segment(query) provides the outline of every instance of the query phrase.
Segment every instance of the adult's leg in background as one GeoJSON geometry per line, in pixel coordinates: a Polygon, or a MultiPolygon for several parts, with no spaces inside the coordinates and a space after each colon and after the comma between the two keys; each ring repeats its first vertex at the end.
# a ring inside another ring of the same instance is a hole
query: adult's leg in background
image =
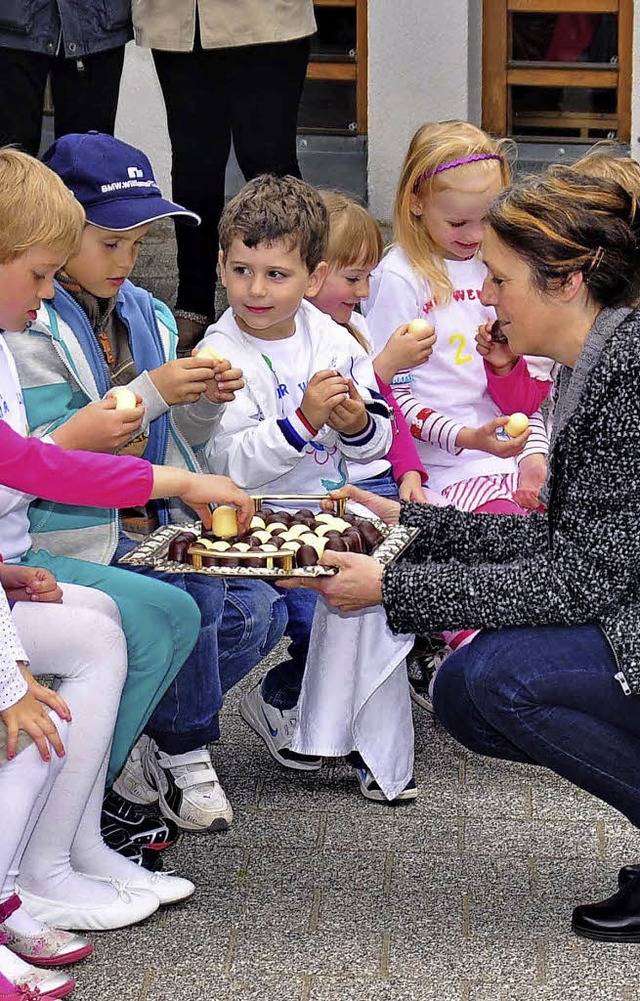
{"type": "Polygon", "coordinates": [[[15,144],[31,155],[37,156],[40,145],[45,88],[50,66],[54,59],[48,56],[15,49],[0,47],[0,93],[3,97],[0,101],[0,146],[15,144]]]}
{"type": "Polygon", "coordinates": [[[81,60],[68,59],[59,54],[52,62],[51,84],[55,116],[54,121],[56,138],[69,133],[83,133],[92,130],[113,135],[115,122],[124,57],[124,45],[113,49],[85,56],[81,60]]]}

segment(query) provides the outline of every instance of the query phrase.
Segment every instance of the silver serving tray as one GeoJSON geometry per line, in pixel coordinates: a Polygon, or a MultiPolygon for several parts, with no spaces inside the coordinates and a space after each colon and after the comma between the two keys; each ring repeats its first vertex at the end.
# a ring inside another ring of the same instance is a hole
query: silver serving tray
{"type": "MultiPolygon", "coordinates": [[[[238,567],[204,567],[197,569],[190,565],[167,559],[168,548],[172,540],[182,532],[194,531],[194,539],[200,536],[202,526],[200,522],[187,524],[163,526],[154,531],[126,555],[118,560],[120,564],[134,566],[151,566],[155,569],[168,573],[193,573],[216,577],[234,577],[264,579],[278,579],[295,577],[310,578],[331,576],[337,573],[337,568],[318,565],[312,567],[287,570],[276,568],[238,567]]],[[[370,519],[386,535],[370,555],[384,566],[392,563],[413,541],[421,529],[399,525],[390,526],[380,520],[370,519]]]]}

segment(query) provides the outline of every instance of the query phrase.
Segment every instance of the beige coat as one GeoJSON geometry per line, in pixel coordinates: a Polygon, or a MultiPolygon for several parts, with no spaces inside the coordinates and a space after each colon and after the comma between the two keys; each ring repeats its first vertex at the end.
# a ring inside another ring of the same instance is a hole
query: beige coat
{"type": "Polygon", "coordinates": [[[197,5],[202,46],[206,49],[285,41],[308,36],[316,31],[312,0],[132,0],[132,11],[136,44],[140,46],[168,51],[191,51],[194,43],[197,5]]]}

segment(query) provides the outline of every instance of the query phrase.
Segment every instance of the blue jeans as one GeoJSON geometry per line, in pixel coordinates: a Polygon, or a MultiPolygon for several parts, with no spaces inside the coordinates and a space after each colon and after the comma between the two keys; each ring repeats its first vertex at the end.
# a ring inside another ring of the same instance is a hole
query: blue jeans
{"type": "Polygon", "coordinates": [[[434,681],[434,707],[437,718],[460,743],[478,753],[493,757],[545,766],[619,810],[635,825],[640,827],[640,698],[626,695],[614,677],[618,669],[611,649],[601,630],[595,624],[569,627],[510,628],[480,633],[471,644],[455,652],[444,662],[434,681]]]}
{"type": "Polygon", "coordinates": [[[355,482],[354,485],[361,489],[369,491],[379,496],[386,497],[395,500],[399,500],[399,488],[390,470],[378,476],[355,482]]]}
{"type": "Polygon", "coordinates": [[[290,638],[289,657],[270,670],[262,681],[262,695],[266,702],[281,710],[291,709],[296,705],[300,694],[308,650],[312,623],[317,599],[316,593],[303,587],[282,591],[288,615],[287,634],[290,638]]]}
{"type": "MultiPolygon", "coordinates": [[[[282,636],[287,620],[285,603],[276,591],[264,582],[210,577],[191,573],[171,574],[156,571],[149,567],[126,567],[130,571],[168,583],[187,593],[195,600],[201,615],[201,627],[196,645],[149,718],[145,730],[167,754],[178,754],[193,750],[220,737],[218,713],[223,703],[223,695],[241,679],[276,646],[282,636]]],[[[129,539],[121,541],[113,561],[133,546],[129,539]]]]}

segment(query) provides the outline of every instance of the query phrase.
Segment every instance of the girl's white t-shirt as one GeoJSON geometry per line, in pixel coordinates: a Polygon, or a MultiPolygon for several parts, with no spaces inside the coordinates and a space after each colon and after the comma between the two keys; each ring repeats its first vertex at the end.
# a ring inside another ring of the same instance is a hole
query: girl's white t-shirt
{"type": "MultiPolygon", "coordinates": [[[[28,508],[33,496],[0,485],[0,552],[5,562],[16,561],[26,553],[31,545],[30,528],[28,516],[28,508]]],[[[25,437],[28,432],[25,408],[15,364],[3,337],[0,334],[0,417],[8,423],[14,431],[25,437]]]]}
{"type": "Polygon", "coordinates": [[[486,266],[476,258],[464,261],[444,261],[454,290],[450,301],[442,305],[435,303],[425,280],[417,275],[403,251],[394,246],[372,274],[370,295],[363,307],[376,352],[380,352],[398,326],[415,318],[423,318],[435,325],[437,342],[427,363],[408,371],[398,373],[392,381],[394,392],[407,423],[415,431],[416,443],[421,460],[428,471],[432,488],[441,491],[452,484],[478,476],[493,476],[518,472],[515,458],[501,458],[482,451],[456,448],[455,440],[462,427],[480,427],[501,414],[489,393],[483,361],[476,349],[475,336],[479,326],[495,319],[495,311],[481,303],[480,294],[486,273],[486,266]],[[419,440],[420,432],[430,440],[419,440]]]}

